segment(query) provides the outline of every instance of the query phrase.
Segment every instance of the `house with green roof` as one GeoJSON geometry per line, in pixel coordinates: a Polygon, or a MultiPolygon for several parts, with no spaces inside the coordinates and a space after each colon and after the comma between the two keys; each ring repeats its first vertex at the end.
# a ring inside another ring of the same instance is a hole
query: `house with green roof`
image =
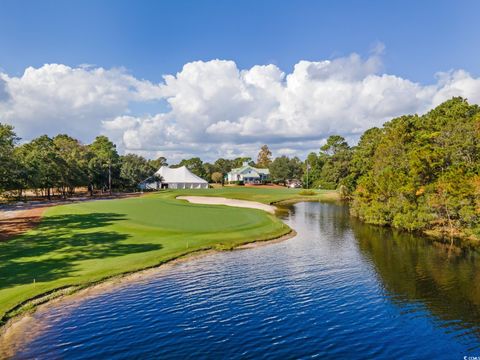
{"type": "Polygon", "coordinates": [[[269,180],[270,174],[268,169],[264,168],[256,168],[250,165],[246,162],[244,162],[242,167],[233,169],[227,174],[226,179],[229,183],[242,181],[245,184],[260,184],[264,183],[269,180]]]}

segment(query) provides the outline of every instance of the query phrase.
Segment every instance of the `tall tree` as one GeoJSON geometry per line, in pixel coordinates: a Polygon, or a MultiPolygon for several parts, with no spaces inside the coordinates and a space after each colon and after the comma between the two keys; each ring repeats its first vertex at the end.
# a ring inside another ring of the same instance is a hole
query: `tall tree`
{"type": "Polygon", "coordinates": [[[111,142],[106,136],[98,136],[89,147],[91,153],[91,157],[89,161],[89,165],[91,185],[102,188],[102,189],[107,188],[111,194],[113,176],[117,175],[119,171],[119,156],[116,149],[116,145],[111,142]]]}
{"type": "Polygon", "coordinates": [[[234,168],[232,160],[221,158],[220,158],[215,161],[214,166],[216,170],[222,174],[222,186],[224,183],[224,176],[234,168]]]}
{"type": "Polygon", "coordinates": [[[171,166],[174,167],[178,167],[185,166],[193,173],[202,178],[206,178],[207,177],[204,169],[202,160],[198,157],[194,157],[189,159],[184,159],[178,164],[171,166]]]}
{"type": "Polygon", "coordinates": [[[164,166],[168,166],[167,160],[165,157],[161,156],[156,159],[148,161],[150,165],[154,167],[157,171],[160,167],[164,166]]]}
{"type": "Polygon", "coordinates": [[[341,136],[337,135],[331,135],[327,140],[325,144],[321,147],[321,151],[327,155],[333,156],[334,155],[349,148],[348,144],[345,139],[341,136]]]}
{"type": "Polygon", "coordinates": [[[224,175],[231,171],[234,166],[233,161],[228,159],[220,158],[215,161],[214,165],[218,171],[222,173],[224,175]]]}
{"type": "Polygon", "coordinates": [[[336,189],[349,174],[349,169],[352,152],[348,144],[344,138],[338,135],[333,135],[328,138],[326,143],[321,148],[319,156],[319,161],[322,165],[319,175],[315,183],[316,186],[329,189],[336,189]]]}
{"type": "Polygon", "coordinates": [[[259,153],[257,157],[257,166],[261,168],[268,168],[272,161],[272,154],[270,150],[267,145],[263,145],[261,148],[259,153]]]}
{"type": "Polygon", "coordinates": [[[22,146],[22,150],[18,154],[22,159],[24,166],[29,170],[27,183],[29,187],[36,189],[44,189],[46,195],[50,200],[52,188],[61,185],[61,170],[65,165],[63,159],[59,157],[57,149],[53,140],[46,135],[43,135],[22,146]]]}
{"type": "Polygon", "coordinates": [[[303,186],[307,188],[318,187],[318,183],[320,176],[321,171],[325,161],[324,157],[319,156],[314,152],[308,153],[308,155],[303,166],[303,186]]]}
{"type": "Polygon", "coordinates": [[[129,189],[135,189],[141,181],[142,181],[153,175],[157,169],[151,162],[142,157],[138,155],[132,154],[128,154],[121,157],[121,162],[120,175],[121,181],[123,186],[129,189]]]}
{"type": "Polygon", "coordinates": [[[300,179],[303,173],[301,161],[296,157],[291,159],[284,155],[283,156],[275,158],[269,167],[271,177],[274,182],[278,182],[283,183],[289,179],[300,179]]]}
{"type": "Polygon", "coordinates": [[[0,123],[0,192],[9,189],[13,189],[16,178],[19,174],[16,174],[17,164],[15,164],[15,160],[14,151],[16,143],[19,139],[16,135],[12,126],[6,125],[0,123]]]}
{"type": "Polygon", "coordinates": [[[255,166],[255,163],[253,162],[251,157],[238,157],[233,160],[232,159],[232,164],[233,168],[237,168],[242,167],[244,163],[248,163],[251,166],[255,166]]]}
{"type": "Polygon", "coordinates": [[[83,145],[76,139],[64,134],[61,134],[54,137],[53,140],[58,158],[62,160],[59,164],[60,178],[60,186],[63,196],[66,197],[67,192],[72,195],[76,187],[88,185],[88,151],[87,147],[83,145]]]}
{"type": "Polygon", "coordinates": [[[215,165],[208,162],[204,163],[203,164],[203,165],[204,179],[208,181],[213,181],[212,176],[217,170],[216,166],[215,165]]]}

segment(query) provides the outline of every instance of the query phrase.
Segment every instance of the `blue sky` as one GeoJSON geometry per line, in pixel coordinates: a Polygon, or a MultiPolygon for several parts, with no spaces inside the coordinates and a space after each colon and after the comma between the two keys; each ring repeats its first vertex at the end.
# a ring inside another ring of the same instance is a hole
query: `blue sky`
{"type": "Polygon", "coordinates": [[[88,142],[101,132],[115,140],[122,151],[140,153],[150,157],[162,155],[175,159],[190,156],[204,157],[254,155],[262,143],[269,143],[276,155],[282,154],[303,156],[310,151],[316,151],[330,134],[342,134],[353,144],[364,130],[402,114],[424,112],[453,96],[463,96],[475,103],[480,103],[480,32],[477,19],[480,12],[480,0],[369,1],[273,1],[269,0],[115,1],[45,1],[1,0],[0,5],[0,121],[12,124],[24,141],[45,133],[52,136],[63,131],[88,142]]]}
{"type": "Polygon", "coordinates": [[[73,66],[85,63],[106,67],[123,66],[138,77],[159,81],[163,73],[174,73],[180,70],[183,64],[193,60],[232,59],[242,68],[258,64],[276,64],[287,72],[299,59],[316,60],[348,55],[353,52],[364,54],[378,41],[386,45],[384,65],[386,71],[416,81],[432,83],[434,72],[462,68],[478,76],[480,61],[480,31],[478,27],[479,1],[410,0],[394,1],[268,1],[101,1],[39,1],[3,0],[0,4],[0,68],[11,74],[20,74],[28,66],[40,66],[46,63],[61,63],[73,66]]]}

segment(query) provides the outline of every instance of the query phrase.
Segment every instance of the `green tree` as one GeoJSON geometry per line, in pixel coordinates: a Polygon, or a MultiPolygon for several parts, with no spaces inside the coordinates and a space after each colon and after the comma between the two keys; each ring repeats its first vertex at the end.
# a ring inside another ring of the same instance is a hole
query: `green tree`
{"type": "Polygon", "coordinates": [[[58,151],[53,140],[46,135],[43,135],[22,146],[21,151],[17,152],[17,155],[22,158],[23,165],[28,171],[26,182],[27,186],[34,189],[42,189],[47,198],[51,200],[51,189],[61,184],[61,169],[65,167],[63,159],[59,157],[58,151]]]}
{"type": "Polygon", "coordinates": [[[290,178],[290,165],[289,167],[290,159],[284,155],[279,157],[275,158],[269,166],[270,175],[273,182],[278,183],[283,183],[290,178]]]}
{"type": "Polygon", "coordinates": [[[217,172],[215,171],[217,170],[215,165],[207,162],[202,164],[203,167],[204,179],[210,182],[210,181],[214,180],[212,178],[213,173],[217,172]]]}
{"type": "Polygon", "coordinates": [[[303,175],[304,170],[303,169],[303,164],[301,160],[297,157],[293,157],[292,159],[291,157],[289,164],[290,172],[289,177],[290,175],[290,179],[301,179],[303,175]]]}
{"type": "Polygon", "coordinates": [[[205,172],[205,168],[203,167],[203,163],[201,159],[198,157],[194,157],[189,159],[184,159],[178,164],[171,166],[175,168],[183,166],[187,167],[191,172],[200,177],[205,179],[207,176],[205,172]]]}
{"type": "Polygon", "coordinates": [[[480,238],[479,194],[477,184],[480,171],[480,108],[476,105],[470,105],[463,98],[453,98],[437,107],[423,116],[403,116],[386,123],[380,131],[373,130],[355,150],[352,159],[352,173],[356,184],[351,209],[353,214],[370,223],[388,225],[407,230],[429,230],[452,238],[456,236],[480,238]]]}
{"type": "Polygon", "coordinates": [[[352,157],[349,166],[349,174],[343,181],[343,185],[345,185],[346,196],[349,196],[356,188],[359,177],[372,169],[374,156],[377,148],[380,142],[384,132],[380,129],[375,127],[366,131],[360,138],[358,145],[352,149],[352,157]]]}
{"type": "Polygon", "coordinates": [[[88,149],[77,140],[65,134],[54,136],[53,141],[57,153],[57,157],[62,160],[59,162],[60,182],[59,186],[64,197],[69,193],[70,195],[74,193],[75,187],[84,186],[88,186],[88,149]]]}
{"type": "Polygon", "coordinates": [[[248,163],[251,166],[255,166],[255,163],[253,162],[251,157],[238,157],[233,160],[232,161],[232,166],[233,168],[237,168],[242,167],[244,163],[248,163]]]}
{"type": "Polygon", "coordinates": [[[321,171],[325,161],[324,157],[319,157],[316,153],[312,152],[313,153],[309,153],[305,162],[302,167],[303,167],[303,186],[306,188],[310,188],[318,186],[318,179],[319,181],[321,171]]]}
{"type": "Polygon", "coordinates": [[[344,138],[338,135],[333,135],[328,138],[326,143],[321,147],[321,151],[319,155],[320,160],[323,164],[318,178],[314,184],[318,186],[329,189],[335,189],[342,184],[344,179],[349,175],[349,168],[352,155],[352,152],[344,138]]]}
{"type": "Polygon", "coordinates": [[[165,157],[161,156],[156,159],[152,160],[148,160],[149,164],[154,168],[157,170],[161,168],[160,167],[164,166],[168,166],[167,160],[165,157]]]}
{"type": "Polygon", "coordinates": [[[233,161],[228,159],[220,158],[215,161],[214,166],[216,167],[217,171],[221,172],[224,175],[231,171],[234,167],[233,161]]]}
{"type": "Polygon", "coordinates": [[[341,152],[349,149],[348,143],[346,141],[342,136],[337,135],[333,135],[328,138],[326,143],[321,147],[321,151],[326,154],[330,156],[332,156],[341,152]]]}
{"type": "Polygon", "coordinates": [[[89,176],[92,190],[95,185],[96,188],[107,189],[111,193],[112,189],[112,185],[114,178],[118,178],[119,168],[120,167],[119,156],[116,149],[116,145],[111,142],[106,136],[97,136],[93,143],[89,145],[90,156],[89,163],[89,176]]]}
{"type": "Polygon", "coordinates": [[[16,182],[16,178],[19,174],[17,173],[18,167],[14,153],[15,146],[19,139],[16,135],[12,126],[6,125],[0,123],[0,193],[6,190],[10,190],[15,187],[16,182]]]}
{"type": "Polygon", "coordinates": [[[222,186],[224,183],[224,178],[227,174],[229,172],[234,168],[234,165],[232,160],[221,158],[220,158],[216,160],[214,164],[213,164],[217,172],[220,172],[222,175],[222,186]]]}
{"type": "Polygon", "coordinates": [[[157,169],[153,166],[152,162],[147,160],[141,156],[133,154],[128,154],[124,156],[121,156],[120,160],[121,164],[120,171],[120,177],[122,184],[125,188],[131,189],[135,189],[141,181],[142,181],[153,175],[157,169]]]}
{"type": "Polygon", "coordinates": [[[291,179],[300,179],[303,173],[302,164],[300,160],[296,157],[291,159],[284,155],[283,156],[275,158],[269,167],[271,177],[274,182],[281,183],[285,183],[286,180],[291,179]]]}

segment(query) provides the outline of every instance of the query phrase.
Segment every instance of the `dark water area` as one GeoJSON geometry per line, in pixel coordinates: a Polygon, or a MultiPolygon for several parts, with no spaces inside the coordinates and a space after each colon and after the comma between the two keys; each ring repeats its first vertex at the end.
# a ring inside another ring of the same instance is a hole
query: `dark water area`
{"type": "Polygon", "coordinates": [[[22,346],[14,357],[18,359],[172,359],[197,358],[222,359],[291,359],[295,358],[370,359],[462,359],[466,356],[480,356],[480,277],[478,252],[454,249],[417,237],[363,224],[349,217],[347,207],[318,203],[301,203],[293,206],[283,220],[299,233],[292,239],[251,249],[215,254],[174,265],[156,276],[125,284],[81,301],[63,301],[34,317],[43,326],[40,334],[22,346]]]}

